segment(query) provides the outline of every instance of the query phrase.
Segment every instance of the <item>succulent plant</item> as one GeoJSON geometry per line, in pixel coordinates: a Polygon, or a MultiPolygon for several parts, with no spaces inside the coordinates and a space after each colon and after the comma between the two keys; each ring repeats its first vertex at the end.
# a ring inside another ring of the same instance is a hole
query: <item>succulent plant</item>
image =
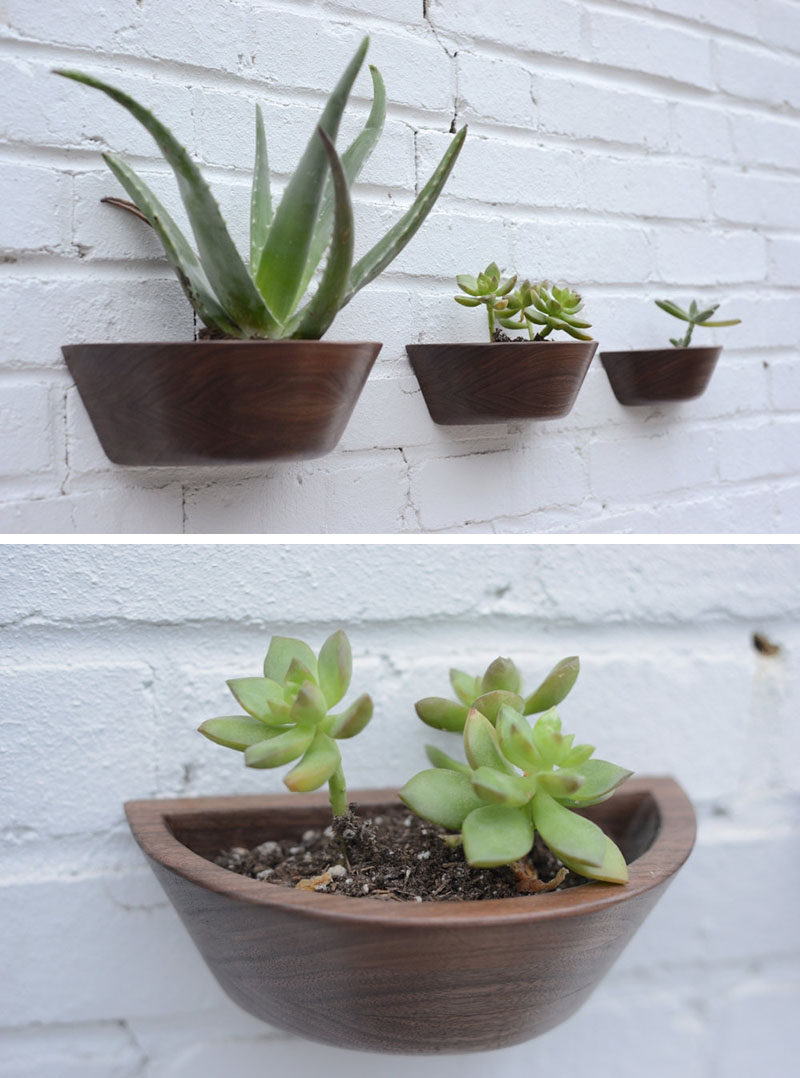
{"type": "MultiPolygon", "coordinates": [[[[115,154],[103,154],[105,161],[133,201],[133,208],[153,227],[191,305],[212,336],[238,338],[320,338],[339,311],[362,288],[380,274],[412,238],[435,203],[453,167],[464,140],[466,127],[458,132],[409,209],[370,250],[353,265],[354,230],[350,188],[380,136],[385,118],[386,96],[381,74],[372,65],[373,103],[363,130],[340,157],[334,145],[343,111],[367,51],[369,39],[364,39],[335,87],[277,208],[273,212],[265,131],[260,107],[256,106],[256,150],[251,202],[250,256],[248,267],[235,247],[213,194],[187,151],[155,116],[123,91],[79,71],[59,69],[55,73],[101,90],[124,107],[149,131],[174,173],[197,246],[197,253],[152,190],[132,168],[115,154]],[[327,248],[328,255],[318,283],[305,304],[300,305],[327,248]]],[[[124,199],[115,201],[124,208],[132,208],[124,199]]]]}
{"type": "Polygon", "coordinates": [[[337,740],[350,738],[362,731],[372,717],[373,704],[369,695],[363,694],[337,715],[328,712],[344,698],[350,685],[352,666],[351,648],[346,634],[339,629],[325,641],[316,657],[308,644],[296,639],[276,636],[271,639],[264,663],[264,676],[231,679],[226,683],[246,714],[208,719],[199,726],[199,732],[215,743],[243,752],[245,765],[255,768],[280,767],[299,758],[299,762],[284,776],[284,783],[291,791],[304,792],[315,790],[327,782],[333,816],[346,814],[348,806],[345,782],[337,740]]]}
{"type": "Polygon", "coordinates": [[[495,332],[496,324],[495,316],[506,308],[507,302],[505,298],[514,286],[518,277],[503,278],[496,263],[492,262],[480,273],[475,277],[465,274],[456,276],[457,284],[464,294],[453,297],[461,306],[472,307],[485,306],[487,312],[489,339],[492,340],[495,332]]]}
{"type": "Polygon", "coordinates": [[[415,709],[419,718],[429,726],[453,732],[463,732],[470,709],[476,709],[494,724],[501,705],[510,705],[526,716],[546,711],[562,702],[571,690],[579,674],[580,666],[578,657],[570,656],[558,662],[534,691],[525,697],[521,696],[522,684],[521,673],[510,658],[499,657],[492,661],[482,675],[474,676],[454,668],[450,670],[449,676],[457,700],[429,696],[416,702],[415,709]]]}
{"type": "Polygon", "coordinates": [[[695,326],[703,326],[712,328],[732,326],[741,323],[740,319],[709,321],[719,307],[719,303],[705,309],[701,309],[695,300],[692,300],[688,312],[670,300],[654,300],[658,307],[676,318],[689,323],[684,338],[670,338],[670,343],[675,347],[689,347],[695,326]]]}
{"type": "Polygon", "coordinates": [[[505,312],[498,318],[503,328],[523,330],[527,329],[530,340],[544,340],[552,331],[561,331],[578,340],[587,341],[593,339],[583,331],[592,325],[578,317],[583,308],[582,297],[565,286],[551,285],[547,280],[534,285],[525,280],[508,298],[505,312]]]}
{"type": "Polygon", "coordinates": [[[401,800],[416,814],[452,832],[459,832],[466,860],[474,867],[492,867],[523,862],[532,849],[536,833],[564,865],[587,878],[615,883],[626,883],[628,876],[625,860],[617,846],[591,821],[573,811],[605,800],[632,773],[614,764],[592,758],[593,745],[573,745],[573,735],[563,735],[556,708],[549,708],[532,726],[516,706],[501,704],[494,724],[474,706],[468,712],[462,736],[467,762],[463,763],[430,746],[428,753],[434,768],[417,773],[400,791],[401,800]]]}

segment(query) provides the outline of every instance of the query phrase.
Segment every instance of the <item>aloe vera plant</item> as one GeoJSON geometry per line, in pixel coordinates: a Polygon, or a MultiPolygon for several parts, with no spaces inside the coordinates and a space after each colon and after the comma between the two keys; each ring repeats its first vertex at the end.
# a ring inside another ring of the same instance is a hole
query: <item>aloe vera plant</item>
{"type": "Polygon", "coordinates": [[[564,735],[556,708],[571,691],[580,670],[579,658],[573,655],[560,661],[530,695],[521,695],[521,674],[511,659],[498,657],[477,677],[452,668],[449,676],[458,701],[429,697],[416,702],[417,715],[430,726],[463,734],[466,762],[458,761],[434,745],[425,746],[432,768],[415,775],[399,793],[405,804],[423,818],[459,834],[467,861],[477,868],[524,862],[533,847],[535,831],[564,865],[589,878],[620,883],[627,881],[627,867],[619,849],[595,824],[571,811],[604,801],[632,772],[605,761],[593,759],[594,746],[573,744],[574,735],[564,735]],[[533,727],[525,716],[541,714],[533,727]]]}
{"type": "Polygon", "coordinates": [[[245,765],[254,768],[274,768],[299,760],[282,780],[289,790],[299,792],[313,791],[327,782],[333,816],[346,814],[348,807],[346,785],[337,740],[350,738],[361,732],[373,716],[373,704],[369,694],[363,694],[340,713],[329,712],[346,696],[351,680],[352,656],[348,637],[339,629],[325,641],[317,656],[303,640],[276,636],[271,639],[263,668],[264,676],[237,678],[226,682],[233,695],[246,714],[208,719],[199,726],[198,731],[213,742],[244,753],[245,765]]]}
{"type": "Polygon", "coordinates": [[[455,163],[466,134],[465,126],[456,134],[430,178],[407,211],[372,248],[354,263],[354,224],[350,188],[380,138],[386,111],[386,93],[380,71],[370,65],[374,99],[363,129],[341,156],[334,147],[341,118],[370,41],[365,37],[334,89],[276,209],[272,205],[266,136],[261,109],[256,107],[256,147],[251,202],[249,263],[245,263],[232,240],[218,206],[197,165],[167,127],[128,94],[88,74],[59,68],[55,73],[102,91],[129,111],[151,134],[174,173],[197,247],[197,252],[152,190],[124,159],[109,153],[102,156],[133,202],[114,200],[124,208],[132,208],[153,227],[191,305],[211,335],[218,337],[272,339],[317,339],[324,334],[341,308],[385,269],[416,233],[435,203],[455,163]],[[317,285],[302,303],[327,248],[327,257],[317,285]]]}
{"type": "Polygon", "coordinates": [[[741,319],[720,320],[714,321],[710,320],[717,310],[720,304],[716,304],[706,309],[701,309],[695,300],[692,300],[688,312],[670,300],[655,300],[656,305],[667,313],[678,319],[688,323],[685,335],[681,338],[670,338],[670,343],[675,347],[688,347],[691,341],[694,328],[700,326],[712,328],[732,326],[741,323],[741,319]]]}

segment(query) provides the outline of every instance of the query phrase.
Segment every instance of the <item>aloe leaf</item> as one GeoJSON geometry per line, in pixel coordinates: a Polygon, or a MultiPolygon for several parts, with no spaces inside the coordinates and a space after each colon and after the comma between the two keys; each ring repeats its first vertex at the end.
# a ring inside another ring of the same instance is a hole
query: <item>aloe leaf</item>
{"type": "Polygon", "coordinates": [[[415,709],[419,718],[428,725],[434,728],[454,732],[459,732],[463,731],[469,710],[467,706],[444,698],[430,697],[416,702],[415,709]]]}
{"type": "Polygon", "coordinates": [[[273,738],[251,746],[245,752],[245,764],[250,767],[259,768],[273,768],[292,761],[304,753],[311,743],[316,733],[314,727],[298,726],[289,729],[273,738]]]}
{"type": "Polygon", "coordinates": [[[524,714],[528,715],[546,711],[562,702],[571,690],[580,672],[580,664],[578,656],[570,656],[557,663],[535,691],[529,695],[525,701],[524,714]]]}
{"type": "Polygon", "coordinates": [[[282,731],[272,731],[268,729],[257,719],[246,716],[226,716],[206,720],[198,727],[198,731],[210,740],[218,744],[241,751],[245,750],[251,746],[277,737],[282,731]]]}
{"type": "Polygon", "coordinates": [[[611,839],[605,836],[605,845],[600,866],[591,865],[574,858],[560,857],[566,866],[579,874],[598,881],[622,884],[626,883],[629,877],[627,865],[621,852],[611,839]]]}
{"type": "Polygon", "coordinates": [[[576,769],[584,781],[575,792],[559,798],[565,805],[587,806],[604,800],[632,775],[631,771],[609,762],[597,759],[589,759],[576,769]]]}
{"type": "Polygon", "coordinates": [[[255,677],[228,679],[227,684],[234,697],[246,712],[263,723],[275,726],[276,722],[271,706],[274,702],[283,700],[283,690],[278,683],[267,678],[255,677]]]}
{"type": "Polygon", "coordinates": [[[337,739],[348,739],[361,732],[369,722],[373,713],[373,702],[369,694],[363,694],[340,715],[330,715],[322,722],[322,729],[330,736],[337,739]]]}
{"type": "Polygon", "coordinates": [[[521,776],[500,772],[491,767],[481,766],[472,773],[472,786],[483,800],[518,807],[526,804],[531,798],[535,790],[536,780],[526,779],[521,776]]]}
{"type": "Polygon", "coordinates": [[[272,218],[272,208],[267,145],[261,106],[256,104],[256,148],[251,200],[250,243],[250,260],[251,274],[255,277],[272,218]]]}
{"type": "Polygon", "coordinates": [[[481,806],[482,802],[474,790],[469,776],[450,769],[424,770],[412,777],[399,792],[400,799],[414,812],[421,817],[450,830],[458,830],[469,813],[481,806]]]}
{"type": "Polygon", "coordinates": [[[474,867],[494,867],[513,862],[527,855],[533,845],[534,829],[528,809],[501,805],[484,805],[470,813],[464,820],[462,831],[464,854],[467,861],[474,867]]]}
{"type": "Polygon", "coordinates": [[[437,747],[432,745],[426,745],[425,750],[429,760],[435,768],[441,768],[462,773],[467,775],[471,775],[471,768],[465,763],[457,760],[447,754],[437,747]]]}
{"type": "Polygon", "coordinates": [[[334,740],[318,729],[311,744],[295,767],[285,776],[283,780],[288,789],[295,792],[308,792],[319,788],[334,774],[341,762],[341,754],[334,740]]]}
{"type": "Polygon", "coordinates": [[[317,660],[311,648],[305,643],[299,639],[274,636],[271,640],[264,662],[264,672],[265,676],[279,683],[283,683],[287,675],[293,659],[296,659],[306,667],[316,679],[317,673],[317,660]]]}
{"type": "Polygon", "coordinates": [[[606,837],[597,825],[561,805],[543,789],[539,789],[534,796],[532,803],[534,824],[546,845],[561,859],[571,858],[589,866],[597,867],[601,866],[605,852],[606,837]]]}
{"type": "MultiPolygon", "coordinates": [[[[272,221],[256,274],[257,287],[281,323],[285,321],[294,310],[301,295],[301,287],[328,167],[327,149],[315,129],[285,190],[272,221]]],[[[342,114],[354,81],[360,69],[370,40],[365,37],[330,96],[318,124],[331,141],[335,142],[342,114]]]]}
{"type": "Polygon", "coordinates": [[[501,772],[511,773],[512,769],[502,756],[499,746],[496,732],[491,722],[477,710],[473,708],[469,713],[464,728],[464,746],[467,759],[473,769],[488,767],[501,772]]]}
{"type": "MultiPolygon", "coordinates": [[[[201,263],[177,224],[154,193],[135,171],[121,159],[111,154],[103,154],[104,161],[134,201],[138,214],[151,225],[161,241],[165,254],[177,277],[190,303],[206,326],[226,335],[236,337],[244,336],[241,330],[229,317],[216,298],[201,263]]],[[[130,205],[122,207],[130,210],[130,205]]]]}
{"type": "Polygon", "coordinates": [[[345,696],[350,684],[352,673],[352,654],[348,638],[343,630],[338,630],[324,642],[318,656],[318,666],[319,684],[329,707],[333,707],[345,696]]]}
{"type": "Polygon", "coordinates": [[[350,277],[350,286],[341,306],[346,305],[358,291],[380,274],[404,248],[417,231],[434,205],[451,172],[464,141],[467,129],[465,125],[454,137],[437,167],[407,212],[353,267],[350,277]]]}
{"type": "Polygon", "coordinates": [[[128,110],[152,136],[175,174],[183,201],[197,242],[200,259],[216,296],[231,318],[250,336],[265,335],[276,328],[276,321],[255,286],[230,236],[216,201],[198,168],[185,149],[155,116],[123,91],[81,72],[59,69],[55,73],[101,90],[128,110]]]}
{"type": "MultiPolygon", "coordinates": [[[[341,156],[341,163],[349,190],[376,146],[383,129],[386,112],[386,90],[380,73],[374,65],[369,65],[373,86],[373,103],[363,129],[341,156]]],[[[298,293],[299,297],[303,295],[320,261],[331,236],[334,217],[334,187],[330,177],[326,180],[321,199],[321,207],[314,230],[305,269],[298,293]]]]}
{"type": "Polygon", "coordinates": [[[147,216],[131,201],[112,196],[105,196],[100,199],[101,204],[102,202],[127,211],[145,223],[150,225],[151,223],[147,216]]]}
{"type": "Polygon", "coordinates": [[[346,178],[334,146],[323,129],[319,128],[318,133],[325,147],[333,177],[335,201],[335,214],[333,232],[325,268],[315,295],[291,323],[291,335],[303,339],[319,339],[325,332],[340,309],[352,266],[354,238],[353,212],[346,178]]]}
{"type": "Polygon", "coordinates": [[[654,300],[655,304],[661,309],[673,316],[679,319],[690,323],[692,320],[688,313],[683,310],[675,304],[670,301],[658,300],[654,300]]]}

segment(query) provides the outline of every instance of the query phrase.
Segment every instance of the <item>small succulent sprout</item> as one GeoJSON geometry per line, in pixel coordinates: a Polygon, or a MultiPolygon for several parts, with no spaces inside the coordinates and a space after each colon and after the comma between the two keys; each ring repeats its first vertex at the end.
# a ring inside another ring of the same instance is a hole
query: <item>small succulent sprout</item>
{"type": "Polygon", "coordinates": [[[560,661],[531,694],[523,698],[521,674],[515,664],[508,658],[499,657],[490,663],[483,675],[475,677],[457,669],[450,669],[450,681],[456,696],[456,701],[438,697],[427,697],[416,702],[415,709],[419,718],[432,728],[462,733],[470,709],[475,708],[494,724],[501,706],[506,705],[518,708],[525,716],[545,711],[561,703],[572,689],[579,673],[580,666],[578,657],[570,656],[560,661]]]}
{"type": "Polygon", "coordinates": [[[506,310],[498,319],[504,328],[527,331],[531,340],[544,340],[552,331],[561,331],[578,340],[587,341],[593,339],[583,331],[590,328],[592,324],[579,317],[583,307],[582,297],[565,286],[561,287],[545,281],[535,284],[525,281],[508,297],[506,310]]]}
{"type": "Polygon", "coordinates": [[[341,712],[330,712],[345,697],[351,681],[352,655],[348,637],[339,629],[325,641],[317,656],[303,640],[276,636],[271,639],[263,668],[264,676],[231,679],[227,682],[229,689],[246,714],[208,719],[199,726],[199,732],[213,742],[243,752],[246,766],[257,768],[273,768],[299,761],[284,777],[284,783],[291,791],[308,792],[328,783],[332,811],[336,817],[347,812],[347,793],[337,740],[350,738],[362,731],[372,717],[373,705],[369,695],[363,694],[341,712]]]}
{"type": "Polygon", "coordinates": [[[451,842],[460,836],[466,860],[474,867],[493,867],[520,862],[530,854],[537,830],[544,844],[570,869],[590,879],[614,883],[626,883],[629,873],[622,853],[597,825],[574,811],[605,801],[632,772],[611,763],[593,758],[594,746],[573,744],[575,735],[564,735],[556,708],[547,709],[532,726],[520,709],[505,704],[500,707],[494,726],[477,708],[469,708],[463,732],[465,764],[434,748],[427,747],[433,768],[416,774],[399,793],[405,804],[419,816],[456,834],[449,837],[451,842]]]}
{"type": "Polygon", "coordinates": [[[654,300],[657,306],[674,317],[688,323],[684,338],[670,338],[670,343],[675,347],[689,347],[695,326],[714,328],[732,326],[741,323],[741,319],[720,320],[710,321],[720,305],[716,304],[702,310],[695,300],[691,301],[688,312],[670,300],[654,300]]]}
{"type": "Polygon", "coordinates": [[[517,276],[503,278],[497,264],[492,262],[476,277],[464,274],[456,277],[457,284],[464,294],[453,297],[461,306],[472,307],[485,306],[487,311],[489,340],[493,339],[496,326],[496,316],[505,310],[508,302],[507,297],[516,283],[517,276]]]}
{"type": "Polygon", "coordinates": [[[261,107],[255,106],[255,158],[250,207],[250,249],[247,261],[237,251],[213,194],[189,153],[154,115],[126,93],[88,74],[60,68],[55,73],[100,90],[121,105],[151,134],[174,173],[194,237],[196,249],[140,175],[117,154],[103,154],[104,160],[132,200],[114,199],[111,204],[134,213],[154,229],[190,303],[212,337],[254,339],[320,339],[341,308],[387,267],[413,237],[434,205],[454,165],[466,135],[465,126],[453,138],[438,165],[404,215],[358,261],[354,262],[354,225],[350,189],[382,134],[386,111],[386,90],[378,69],[370,65],[374,99],[363,129],[340,156],[335,145],[342,115],[368,49],[369,39],[364,38],[336,84],[278,205],[273,208],[266,137],[261,107]],[[315,284],[315,274],[326,253],[325,264],[315,284]]]}

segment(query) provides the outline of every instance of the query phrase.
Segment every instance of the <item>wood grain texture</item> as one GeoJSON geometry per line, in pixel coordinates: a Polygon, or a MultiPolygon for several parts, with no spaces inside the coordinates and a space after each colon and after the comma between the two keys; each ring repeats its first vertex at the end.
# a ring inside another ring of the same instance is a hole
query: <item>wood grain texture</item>
{"type": "Polygon", "coordinates": [[[406,349],[432,418],[436,423],[454,425],[491,423],[522,419],[545,419],[562,417],[571,410],[597,347],[597,341],[585,342],[551,342],[406,345],[406,349]]]}
{"type": "MultiPolygon", "coordinates": [[[[318,794],[128,802],[126,812],[133,833],[217,981],[240,1006],[268,1023],[323,1043],[365,1050],[410,1053],[485,1051],[528,1040],[565,1020],[583,1003],[620,953],[693,848],[696,820],[690,803],[676,782],[666,778],[634,779],[608,801],[585,811],[616,839],[630,863],[630,882],[625,886],[591,883],[565,892],[486,901],[404,903],[291,890],[236,875],[208,861],[222,848],[295,835],[330,819],[326,798],[318,794]]],[[[353,791],[350,799],[370,811],[399,803],[393,790],[353,791]]]]}
{"type": "Polygon", "coordinates": [[[111,462],[128,465],[181,465],[311,458],[326,454],[337,445],[381,346],[372,342],[271,341],[204,341],[177,343],[92,344],[63,347],[63,354],[104,450],[111,462]]]}
{"type": "Polygon", "coordinates": [[[672,347],[665,349],[618,352],[603,352],[600,357],[617,400],[624,405],[643,405],[652,403],[690,400],[700,396],[706,389],[721,352],[721,347],[696,347],[678,348],[672,347]]]}

